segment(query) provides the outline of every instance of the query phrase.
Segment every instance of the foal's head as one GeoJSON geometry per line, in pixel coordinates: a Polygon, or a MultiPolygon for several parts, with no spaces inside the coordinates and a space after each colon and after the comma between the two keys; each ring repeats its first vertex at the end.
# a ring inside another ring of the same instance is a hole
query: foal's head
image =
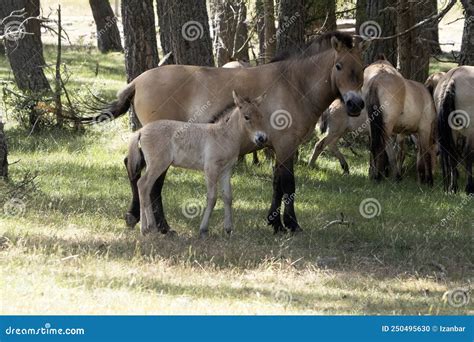
{"type": "Polygon", "coordinates": [[[242,124],[243,129],[248,138],[258,146],[263,146],[267,142],[268,138],[267,134],[265,132],[264,117],[259,107],[265,97],[266,93],[254,99],[250,100],[244,98],[237,94],[235,90],[231,93],[233,94],[234,102],[238,111],[239,119],[242,124]]]}
{"type": "Polygon", "coordinates": [[[341,40],[336,36],[331,37],[331,45],[335,52],[335,58],[331,73],[331,80],[334,87],[336,87],[343,100],[346,107],[347,111],[350,116],[358,116],[365,105],[360,92],[363,82],[363,64],[361,56],[362,52],[368,45],[368,41],[363,41],[353,46],[351,41],[345,41],[341,40]]]}

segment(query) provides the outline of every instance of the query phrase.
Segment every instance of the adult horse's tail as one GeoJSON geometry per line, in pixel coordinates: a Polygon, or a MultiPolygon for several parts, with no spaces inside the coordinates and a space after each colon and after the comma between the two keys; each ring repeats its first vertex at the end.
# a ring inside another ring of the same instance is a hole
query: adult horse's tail
{"type": "Polygon", "coordinates": [[[135,86],[134,82],[131,82],[122,90],[118,93],[116,100],[98,109],[101,113],[96,116],[90,117],[84,117],[75,119],[84,124],[99,123],[112,120],[117,118],[126,113],[130,107],[132,103],[133,98],[135,94],[135,86]]]}
{"type": "Polygon", "coordinates": [[[370,136],[370,148],[375,169],[375,174],[373,175],[376,180],[380,180],[387,167],[388,157],[385,152],[386,136],[383,114],[383,107],[380,106],[380,102],[377,90],[377,86],[374,81],[375,77],[368,83],[368,92],[366,96],[366,105],[371,132],[370,136]]]}
{"type": "Polygon", "coordinates": [[[457,164],[457,160],[460,160],[456,146],[453,138],[452,131],[449,120],[450,120],[450,115],[455,109],[455,96],[456,89],[454,80],[451,80],[446,86],[440,100],[440,104],[438,113],[438,135],[441,158],[441,164],[445,191],[448,191],[451,180],[451,173],[455,168],[457,164]]]}

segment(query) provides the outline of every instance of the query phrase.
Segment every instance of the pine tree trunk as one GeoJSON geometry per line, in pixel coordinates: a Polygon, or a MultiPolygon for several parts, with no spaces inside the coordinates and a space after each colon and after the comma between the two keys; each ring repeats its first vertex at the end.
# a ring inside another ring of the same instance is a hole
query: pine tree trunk
{"type": "Polygon", "coordinates": [[[256,24],[258,37],[259,47],[258,64],[264,64],[265,62],[265,36],[264,13],[264,7],[263,0],[256,0],[255,10],[256,12],[256,24]]]}
{"type": "MultiPolygon", "coordinates": [[[[161,46],[164,56],[168,53],[173,51],[172,48],[172,44],[171,39],[172,35],[170,19],[170,15],[167,11],[168,6],[167,1],[171,0],[157,0],[157,12],[159,25],[160,41],[161,46]]],[[[175,64],[175,60],[173,54],[171,54],[168,59],[163,64],[175,64]]]]}
{"type": "Polygon", "coordinates": [[[275,55],[276,51],[276,40],[277,38],[275,25],[274,6],[274,0],[263,0],[264,10],[264,29],[265,35],[264,33],[265,41],[264,45],[265,51],[265,63],[270,62],[275,55]]]}
{"type": "Polygon", "coordinates": [[[469,65],[474,66],[474,4],[469,0],[461,0],[464,8],[465,14],[465,18],[461,49],[460,60],[460,65],[469,65]]]}
{"type": "Polygon", "coordinates": [[[355,30],[357,35],[359,35],[359,29],[362,24],[363,23],[368,20],[367,19],[367,11],[366,13],[367,5],[367,0],[357,0],[356,5],[356,25],[355,30]]]}
{"type": "Polygon", "coordinates": [[[2,40],[0,40],[0,56],[4,56],[5,52],[5,48],[2,40]]]}
{"type": "Polygon", "coordinates": [[[247,43],[248,33],[247,25],[245,22],[247,14],[247,9],[244,1],[240,0],[218,0],[213,3],[214,42],[215,53],[217,61],[217,65],[220,66],[232,60],[242,60],[249,61],[248,50],[248,41],[247,43]]]}
{"type": "MultiPolygon", "coordinates": [[[[428,76],[429,68],[430,47],[428,42],[429,38],[429,32],[425,26],[411,31],[404,35],[398,37],[399,51],[400,71],[404,77],[420,82],[424,82],[428,76]]],[[[430,15],[428,6],[423,2],[428,0],[414,2],[410,0],[399,0],[398,17],[398,31],[403,32],[430,15]]]]}
{"type": "Polygon", "coordinates": [[[277,53],[288,49],[299,48],[303,48],[305,41],[305,5],[304,0],[280,0],[277,41],[277,53]]]}
{"type": "MultiPolygon", "coordinates": [[[[159,0],[160,3],[158,12],[160,21],[165,23],[170,27],[165,30],[169,33],[169,43],[173,54],[174,62],[178,64],[212,66],[214,66],[214,60],[210,35],[209,22],[205,0],[183,1],[159,0]]],[[[162,31],[165,28],[161,25],[159,25],[162,31]]]]}
{"type": "Polygon", "coordinates": [[[320,33],[333,31],[337,29],[336,14],[336,0],[306,0],[307,13],[307,17],[309,20],[306,25],[307,33],[310,35],[314,35],[315,32],[320,32],[320,33]]]}
{"type": "MultiPolygon", "coordinates": [[[[153,0],[122,0],[122,16],[124,32],[125,50],[125,62],[127,78],[127,82],[131,82],[135,78],[145,71],[157,67],[159,62],[156,37],[154,14],[153,0]]],[[[131,112],[131,119],[132,129],[138,129],[140,125],[133,110],[131,112]]]]}
{"type": "Polygon", "coordinates": [[[6,139],[4,131],[4,125],[0,117],[0,177],[2,177],[5,179],[9,178],[8,177],[8,161],[7,159],[8,151],[6,139]]]}
{"type": "MultiPolygon", "coordinates": [[[[430,28],[429,27],[430,33],[429,31],[430,41],[430,48],[431,54],[438,55],[442,53],[442,51],[439,42],[439,34],[438,21],[434,21],[430,28]]],[[[429,5],[429,8],[427,12],[431,12],[430,15],[434,14],[438,12],[438,0],[430,0],[427,5],[429,5]]]]}
{"type": "MultiPolygon", "coordinates": [[[[20,90],[32,94],[34,98],[38,98],[43,94],[50,91],[50,86],[43,70],[45,63],[41,38],[40,24],[39,20],[33,19],[29,19],[24,26],[25,31],[30,34],[21,34],[11,36],[5,40],[6,54],[13,72],[16,84],[20,90]]],[[[3,0],[0,9],[0,18],[4,18],[11,14],[15,10],[25,9],[28,17],[40,16],[40,4],[39,0],[3,0]]],[[[17,19],[13,18],[3,23],[2,30],[7,31],[18,32],[18,28],[17,19]]],[[[38,116],[32,105],[29,118],[29,122],[31,127],[38,123],[38,116]]]]}
{"type": "Polygon", "coordinates": [[[117,24],[117,19],[108,0],[89,0],[90,5],[96,25],[97,33],[97,42],[99,51],[103,53],[114,51],[123,51],[119,30],[117,24]]]}
{"type": "MultiPolygon", "coordinates": [[[[371,35],[380,36],[389,36],[397,33],[397,0],[366,0],[366,19],[358,29],[359,34],[363,36],[371,37],[371,35]]],[[[384,54],[389,61],[396,67],[397,65],[397,39],[389,39],[391,40],[372,41],[369,47],[364,54],[364,61],[366,65],[374,62],[380,54],[384,54]]]]}

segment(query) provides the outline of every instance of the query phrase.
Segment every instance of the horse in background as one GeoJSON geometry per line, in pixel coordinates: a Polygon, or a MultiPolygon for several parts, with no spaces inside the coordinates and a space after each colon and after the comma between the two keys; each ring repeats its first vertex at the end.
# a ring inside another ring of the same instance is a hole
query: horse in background
{"type": "Polygon", "coordinates": [[[436,149],[435,145],[436,123],[436,113],[432,97],[426,87],[421,83],[405,79],[388,60],[382,59],[368,66],[364,73],[364,81],[363,92],[370,124],[371,178],[380,181],[387,173],[387,160],[397,180],[401,178],[403,155],[396,156],[393,147],[397,134],[408,135],[414,134],[416,138],[417,150],[417,167],[418,181],[433,186],[433,171],[436,149]],[[368,78],[368,82],[364,82],[368,78]]]}
{"type": "Polygon", "coordinates": [[[452,69],[442,76],[435,87],[433,95],[437,113],[438,135],[444,186],[445,191],[450,191],[457,192],[459,175],[458,166],[463,163],[465,167],[467,176],[467,183],[465,189],[466,193],[470,195],[474,194],[474,188],[472,166],[474,159],[474,66],[461,66],[452,69]]]}

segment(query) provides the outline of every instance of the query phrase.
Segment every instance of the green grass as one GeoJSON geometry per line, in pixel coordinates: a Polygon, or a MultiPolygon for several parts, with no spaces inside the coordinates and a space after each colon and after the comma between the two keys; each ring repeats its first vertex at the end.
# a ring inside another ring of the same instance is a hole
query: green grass
{"type": "MultiPolygon", "coordinates": [[[[6,194],[29,171],[36,173],[35,188],[23,197],[24,211],[16,217],[0,211],[1,313],[81,314],[196,313],[252,314],[273,313],[366,314],[465,314],[474,312],[471,303],[457,308],[450,305],[445,292],[468,287],[473,275],[472,234],[472,201],[465,194],[451,195],[443,194],[439,172],[433,190],[416,184],[412,147],[408,160],[405,178],[400,184],[388,181],[376,185],[367,179],[368,151],[358,147],[358,157],[343,147],[351,168],[351,176],[343,176],[336,159],[325,154],[318,160],[318,169],[310,169],[305,165],[312,143],[302,146],[296,168],[297,190],[296,210],[305,233],[294,236],[274,236],[264,220],[271,198],[271,167],[268,161],[257,167],[247,162],[237,166],[232,180],[234,188],[235,235],[228,239],[223,233],[223,206],[219,200],[211,222],[211,238],[205,241],[197,239],[200,217],[189,219],[183,215],[182,206],[191,200],[204,205],[205,187],[201,173],[174,169],[169,172],[164,190],[165,208],[168,220],[178,233],[176,237],[156,235],[142,237],[137,230],[127,230],[122,219],[128,204],[130,192],[122,161],[129,136],[124,119],[102,126],[98,126],[81,134],[52,130],[33,135],[9,124],[7,130],[11,155],[11,183],[0,186],[0,206],[12,199],[6,194]],[[381,205],[380,215],[370,219],[364,218],[359,211],[361,200],[374,197],[381,205]],[[350,224],[325,227],[328,222],[339,218],[341,212],[350,224]]],[[[92,51],[72,50],[65,54],[82,79],[74,84],[94,84],[95,61],[100,60],[106,92],[114,92],[122,83],[122,55],[101,55],[92,51]]],[[[0,60],[1,70],[5,76],[5,60],[0,60]]],[[[48,47],[46,51],[50,60],[52,52],[48,47]]]]}

